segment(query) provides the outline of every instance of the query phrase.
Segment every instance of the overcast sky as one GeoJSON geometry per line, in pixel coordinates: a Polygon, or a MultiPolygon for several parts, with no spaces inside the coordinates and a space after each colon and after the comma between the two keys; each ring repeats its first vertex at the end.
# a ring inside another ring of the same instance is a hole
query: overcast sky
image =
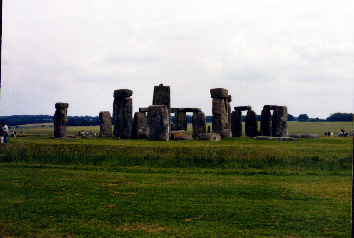
{"type": "Polygon", "coordinates": [[[99,112],[109,110],[112,114],[113,90],[126,88],[133,90],[133,110],[137,111],[139,107],[146,107],[152,104],[153,87],[162,83],[171,87],[171,107],[200,107],[207,115],[211,115],[212,103],[210,95],[210,88],[226,88],[232,96],[231,106],[251,105],[258,115],[265,104],[287,105],[289,113],[295,116],[305,113],[312,117],[326,118],[333,112],[353,112],[354,64],[354,0],[348,0],[299,0],[289,1],[281,0],[177,1],[63,0],[4,0],[3,2],[0,115],[19,115],[54,114],[56,102],[69,102],[68,116],[82,115],[98,116],[99,112]]]}

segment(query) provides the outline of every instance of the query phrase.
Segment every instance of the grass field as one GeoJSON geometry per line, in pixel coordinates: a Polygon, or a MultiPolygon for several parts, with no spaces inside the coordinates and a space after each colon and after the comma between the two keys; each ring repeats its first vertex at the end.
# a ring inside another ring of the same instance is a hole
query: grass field
{"type": "MultiPolygon", "coordinates": [[[[114,140],[107,138],[60,140],[49,139],[53,128],[47,127],[35,128],[23,128],[23,134],[38,134],[34,136],[10,138],[9,143],[0,146],[0,237],[208,237],[350,237],[352,156],[353,146],[352,138],[325,137],[317,139],[300,139],[294,142],[260,141],[249,138],[233,138],[220,141],[181,141],[155,142],[144,140],[114,140]]],[[[289,123],[289,128],[297,133],[314,133],[344,129],[348,131],[352,130],[352,123],[313,124],[307,123],[295,124],[289,123]]],[[[98,127],[86,128],[68,128],[73,134],[82,129],[93,132],[98,127]]]]}
{"type": "MultiPolygon", "coordinates": [[[[348,132],[352,130],[353,124],[352,122],[303,122],[292,121],[288,122],[289,130],[290,134],[318,134],[321,136],[325,136],[325,132],[331,131],[334,132],[334,136],[337,136],[341,129],[343,129],[348,132]]],[[[54,129],[51,124],[45,123],[47,124],[31,125],[24,125],[17,128],[14,127],[10,128],[10,131],[16,130],[17,135],[27,134],[46,135],[53,135],[54,129]]],[[[79,127],[74,126],[72,127],[68,127],[68,133],[71,134],[77,135],[79,131],[83,131],[95,133],[99,134],[99,126],[79,127]]],[[[188,123],[188,131],[192,131],[192,124],[188,123]]],[[[243,122],[243,134],[245,131],[244,126],[246,125],[243,122]]],[[[211,122],[206,125],[212,127],[211,122]]]]}

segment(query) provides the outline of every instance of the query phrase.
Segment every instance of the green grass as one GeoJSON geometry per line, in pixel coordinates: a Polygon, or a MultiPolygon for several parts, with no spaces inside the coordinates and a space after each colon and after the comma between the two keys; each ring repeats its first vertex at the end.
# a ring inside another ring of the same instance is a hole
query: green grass
{"type": "MultiPolygon", "coordinates": [[[[108,138],[60,140],[48,138],[53,128],[36,128],[43,131],[33,136],[9,138],[9,143],[0,145],[0,237],[208,237],[350,237],[352,156],[353,144],[352,138],[325,137],[317,139],[302,139],[292,142],[270,141],[259,141],[249,138],[233,138],[220,141],[178,141],[160,142],[144,140],[113,140],[108,138]]],[[[314,133],[328,127],[344,127],[345,124],[304,124],[293,124],[299,132],[311,128],[314,133]]],[[[78,127],[68,129],[77,132],[78,127]]]]}
{"type": "Polygon", "coordinates": [[[2,163],[0,177],[2,181],[0,188],[1,201],[0,210],[0,231],[3,236],[30,237],[105,237],[121,236],[134,237],[343,237],[349,237],[350,211],[350,176],[326,175],[327,176],[305,175],[282,176],[272,175],[260,175],[220,174],[221,170],[160,169],[126,168],[119,171],[103,171],[99,168],[52,166],[14,166],[2,163]]]}
{"type": "MultiPolygon", "coordinates": [[[[334,136],[337,136],[341,129],[350,132],[353,128],[353,122],[303,122],[291,121],[288,122],[289,130],[290,134],[319,134],[320,136],[324,136],[324,133],[330,131],[334,132],[334,136]]],[[[36,135],[40,135],[53,136],[54,132],[54,128],[47,124],[43,128],[41,124],[39,125],[19,126],[19,128],[12,127],[10,130],[11,133],[14,129],[20,137],[22,134],[29,135],[27,134],[36,135]]],[[[89,126],[87,127],[73,126],[68,128],[68,134],[77,135],[79,131],[83,131],[95,133],[99,134],[100,128],[99,126],[89,126]]],[[[192,125],[190,122],[187,126],[187,131],[192,131],[192,125]]],[[[245,136],[245,123],[243,123],[243,133],[245,136]]],[[[207,128],[208,126],[212,127],[211,123],[207,123],[207,128]]],[[[260,129],[260,122],[259,127],[260,129]]]]}

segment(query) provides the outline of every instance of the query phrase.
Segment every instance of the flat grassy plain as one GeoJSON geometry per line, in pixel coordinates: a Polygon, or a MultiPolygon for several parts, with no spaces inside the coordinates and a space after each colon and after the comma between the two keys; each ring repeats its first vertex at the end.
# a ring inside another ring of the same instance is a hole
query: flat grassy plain
{"type": "MultiPolygon", "coordinates": [[[[294,142],[260,141],[249,138],[233,138],[220,141],[183,141],[153,142],[145,140],[113,140],[108,138],[60,140],[50,139],[54,128],[41,127],[37,133],[27,132],[33,128],[24,129],[23,134],[37,134],[25,137],[10,138],[9,143],[0,146],[0,237],[209,237],[350,237],[352,156],[353,144],[352,138],[325,137],[317,139],[300,139],[294,142]]],[[[314,133],[322,131],[345,129],[349,132],[352,128],[352,123],[325,124],[315,124],[301,123],[294,133],[314,133]],[[302,132],[305,128],[312,128],[310,132],[302,132]]],[[[95,132],[93,128],[69,128],[69,133],[75,134],[80,130],[95,132]]]]}

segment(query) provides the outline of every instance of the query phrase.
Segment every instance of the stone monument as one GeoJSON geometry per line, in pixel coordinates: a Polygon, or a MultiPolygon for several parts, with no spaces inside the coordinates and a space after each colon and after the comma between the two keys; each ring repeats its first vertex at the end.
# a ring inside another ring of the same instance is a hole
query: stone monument
{"type": "Polygon", "coordinates": [[[210,89],[210,91],[212,99],[212,116],[213,114],[212,123],[212,129],[213,133],[215,133],[219,134],[223,138],[229,138],[230,136],[229,120],[228,115],[229,114],[228,109],[229,105],[228,100],[228,90],[221,88],[210,89]]]}
{"type": "Polygon", "coordinates": [[[68,103],[63,103],[59,102],[55,104],[55,106],[56,110],[54,116],[54,138],[66,137],[67,135],[67,124],[68,120],[67,115],[67,109],[69,105],[68,103]]]}
{"type": "Polygon", "coordinates": [[[129,139],[131,138],[132,130],[132,99],[131,97],[134,91],[127,89],[114,90],[113,116],[114,118],[114,136],[118,138],[125,139],[129,139]]]}
{"type": "Polygon", "coordinates": [[[112,137],[112,126],[111,115],[109,111],[101,111],[99,114],[99,118],[101,122],[100,127],[100,132],[99,136],[102,137],[112,137]]]}
{"type": "Polygon", "coordinates": [[[167,141],[169,140],[170,132],[170,128],[169,111],[166,105],[153,105],[148,107],[147,119],[148,129],[148,139],[154,141],[167,141]]]}

